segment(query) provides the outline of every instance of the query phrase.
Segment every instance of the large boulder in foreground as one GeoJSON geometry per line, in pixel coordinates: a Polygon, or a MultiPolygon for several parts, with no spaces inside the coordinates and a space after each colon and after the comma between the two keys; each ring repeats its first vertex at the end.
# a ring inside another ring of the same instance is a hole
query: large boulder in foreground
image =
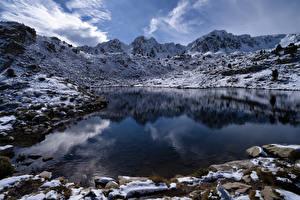
{"type": "Polygon", "coordinates": [[[272,144],[268,144],[270,145],[266,145],[262,146],[263,150],[264,150],[268,153],[277,157],[285,159],[289,159],[296,160],[300,159],[300,145],[286,145],[272,144]]]}

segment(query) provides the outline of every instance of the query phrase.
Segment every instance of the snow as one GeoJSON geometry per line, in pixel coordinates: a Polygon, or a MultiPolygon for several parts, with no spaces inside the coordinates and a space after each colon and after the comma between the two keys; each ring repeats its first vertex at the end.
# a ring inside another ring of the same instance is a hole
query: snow
{"type": "Polygon", "coordinates": [[[277,189],[276,188],[276,192],[280,194],[280,196],[284,198],[286,200],[300,200],[300,196],[296,194],[285,190],[277,189]]]}
{"type": "Polygon", "coordinates": [[[15,176],[7,178],[0,180],[0,191],[7,188],[12,187],[20,182],[24,180],[26,180],[32,177],[32,175],[24,175],[20,176],[15,176]]]}
{"type": "Polygon", "coordinates": [[[258,181],[259,179],[258,175],[257,175],[256,171],[252,171],[250,175],[251,179],[254,181],[258,181]]]}
{"type": "Polygon", "coordinates": [[[127,198],[128,198],[134,195],[135,194],[149,194],[155,192],[163,191],[168,190],[168,186],[164,183],[155,184],[153,181],[149,180],[145,181],[134,181],[129,183],[125,185],[122,185],[121,184],[120,189],[115,189],[110,193],[109,194],[108,198],[112,198],[116,196],[121,196],[127,198]]]}
{"type": "Polygon", "coordinates": [[[293,182],[289,179],[288,178],[276,177],[276,180],[283,182],[291,183],[293,182]]]}
{"type": "Polygon", "coordinates": [[[296,149],[294,150],[300,149],[300,145],[286,145],[272,144],[274,146],[281,148],[289,148],[296,149]]]}
{"type": "Polygon", "coordinates": [[[61,185],[61,184],[60,180],[53,180],[45,183],[41,186],[39,187],[43,188],[47,188],[56,187],[60,185],[61,185]]]}
{"type": "Polygon", "coordinates": [[[224,178],[229,179],[233,179],[237,181],[240,181],[243,175],[243,174],[242,170],[237,170],[239,171],[223,171],[211,172],[211,170],[208,174],[208,175],[202,177],[201,180],[202,181],[206,182],[208,181],[224,178]]]}
{"type": "Polygon", "coordinates": [[[263,200],[262,195],[261,197],[261,192],[258,190],[256,190],[255,193],[255,197],[259,199],[259,200],[263,200]]]}
{"type": "Polygon", "coordinates": [[[177,185],[176,183],[170,183],[170,189],[176,189],[177,185]]]}
{"type": "Polygon", "coordinates": [[[114,179],[109,177],[97,177],[96,176],[95,181],[105,185],[106,184],[110,181],[114,181],[114,179]]]}
{"type": "Polygon", "coordinates": [[[192,184],[200,182],[200,179],[199,178],[191,177],[179,177],[181,178],[177,178],[177,181],[180,183],[187,183],[192,184]]]}
{"type": "Polygon", "coordinates": [[[58,193],[56,191],[52,190],[50,190],[50,191],[46,193],[45,198],[48,199],[58,199],[58,193]]]}
{"type": "Polygon", "coordinates": [[[13,147],[13,145],[7,145],[3,146],[0,146],[0,151],[2,151],[13,147]]]}
{"type": "Polygon", "coordinates": [[[43,193],[38,193],[40,194],[30,195],[26,195],[21,198],[21,200],[42,200],[46,198],[46,195],[43,193]]]}

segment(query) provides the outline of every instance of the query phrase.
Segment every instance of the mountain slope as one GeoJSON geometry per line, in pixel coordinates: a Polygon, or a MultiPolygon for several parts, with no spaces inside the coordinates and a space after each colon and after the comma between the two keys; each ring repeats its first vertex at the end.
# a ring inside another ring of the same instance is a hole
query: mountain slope
{"type": "Polygon", "coordinates": [[[219,51],[228,53],[236,51],[240,51],[247,52],[259,50],[264,49],[270,49],[275,48],[286,35],[282,34],[278,35],[272,35],[253,37],[249,35],[235,35],[228,33],[224,30],[215,30],[206,35],[204,35],[188,45],[188,49],[192,52],[202,52],[204,53],[209,51],[214,52],[219,52],[219,51]]]}
{"type": "MultiPolygon", "coordinates": [[[[1,80],[10,80],[25,76],[28,68],[37,68],[42,74],[66,78],[83,87],[124,86],[133,86],[169,87],[188,88],[229,87],[260,88],[300,90],[300,53],[295,45],[283,49],[247,52],[237,52],[233,48],[236,41],[227,44],[228,49],[236,52],[232,53],[196,53],[189,51],[183,45],[167,44],[160,44],[153,38],[147,39],[139,36],[131,45],[122,44],[119,40],[115,40],[100,44],[95,47],[75,47],[65,42],[53,37],[36,36],[17,45],[19,37],[13,36],[18,34],[27,39],[26,34],[35,30],[17,23],[12,28],[9,22],[1,22],[1,54],[1,80]],[[13,70],[15,77],[7,78],[8,70],[13,70]],[[276,69],[279,75],[275,81],[272,77],[272,73],[276,69]],[[5,35],[6,29],[14,35],[5,35]],[[155,56],[151,56],[152,48],[155,56]]],[[[268,36],[256,37],[255,41],[262,41],[270,45],[275,41],[288,43],[291,41],[298,42],[298,35],[289,35],[279,40],[283,35],[278,36],[268,36]]],[[[218,46],[222,41],[216,40],[216,44],[211,51],[219,51],[218,46]]],[[[248,36],[238,37],[240,42],[244,38],[248,39],[242,41],[252,41],[248,36]]],[[[221,35],[228,35],[225,31],[221,35]]]]}

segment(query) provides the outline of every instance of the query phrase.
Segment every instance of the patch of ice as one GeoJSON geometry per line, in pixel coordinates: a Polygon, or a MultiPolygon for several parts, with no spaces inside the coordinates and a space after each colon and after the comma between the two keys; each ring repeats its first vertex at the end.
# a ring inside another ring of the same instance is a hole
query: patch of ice
{"type": "Polygon", "coordinates": [[[121,189],[115,189],[111,192],[109,194],[108,198],[112,198],[118,196],[125,197],[123,198],[128,198],[136,194],[140,194],[140,195],[144,194],[148,194],[156,192],[168,190],[168,186],[164,183],[155,184],[153,181],[149,180],[145,181],[134,181],[129,183],[125,185],[121,185],[120,188],[121,189]]]}
{"type": "Polygon", "coordinates": [[[7,188],[12,187],[17,184],[21,181],[26,180],[32,177],[32,175],[24,175],[20,176],[16,176],[7,178],[0,180],[0,191],[7,188]]]}
{"type": "Polygon", "coordinates": [[[61,184],[60,180],[52,180],[52,181],[44,183],[41,187],[40,185],[40,188],[47,188],[56,187],[60,185],[61,185],[61,184]]]}
{"type": "Polygon", "coordinates": [[[259,179],[258,175],[257,175],[256,171],[252,171],[250,175],[251,179],[254,181],[258,181],[259,179]]]}
{"type": "Polygon", "coordinates": [[[300,200],[300,196],[294,193],[284,190],[276,189],[276,192],[280,194],[281,198],[282,197],[286,200],[300,200]]]}

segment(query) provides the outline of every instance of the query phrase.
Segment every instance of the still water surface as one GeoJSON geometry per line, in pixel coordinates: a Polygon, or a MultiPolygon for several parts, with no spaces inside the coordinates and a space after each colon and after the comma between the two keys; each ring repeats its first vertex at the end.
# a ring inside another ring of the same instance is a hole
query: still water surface
{"type": "Polygon", "coordinates": [[[94,114],[63,132],[58,132],[48,135],[44,141],[31,147],[17,150],[27,153],[41,154],[45,157],[50,156],[55,159],[47,162],[35,161],[30,167],[19,166],[18,169],[24,171],[35,171],[48,170],[53,171],[55,176],[65,176],[71,181],[88,183],[94,175],[115,177],[119,175],[140,176],[158,175],[166,177],[171,177],[177,174],[187,175],[201,167],[207,167],[211,164],[220,163],[227,161],[248,158],[244,151],[251,146],[273,143],[291,144],[300,143],[300,92],[271,91],[261,90],[229,89],[186,90],[168,89],[130,88],[108,88],[99,90],[98,93],[107,98],[110,102],[108,108],[102,112],[94,114]]]}

